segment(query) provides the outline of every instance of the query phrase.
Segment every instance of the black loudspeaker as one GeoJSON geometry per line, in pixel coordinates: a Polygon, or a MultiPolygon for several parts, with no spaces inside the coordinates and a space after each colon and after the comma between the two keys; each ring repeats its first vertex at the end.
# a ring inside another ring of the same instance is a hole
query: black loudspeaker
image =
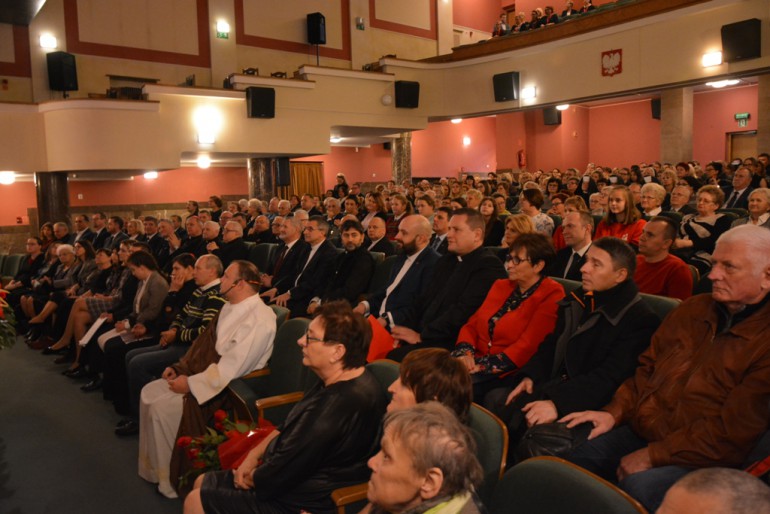
{"type": "Polygon", "coordinates": [[[387,151],[389,151],[392,149],[392,145],[391,142],[387,142],[383,143],[383,149],[387,151]]]}
{"type": "Polygon", "coordinates": [[[326,45],[326,39],[325,18],[323,14],[319,12],[307,14],[307,33],[308,43],[312,45],[326,45]]]}
{"type": "Polygon", "coordinates": [[[56,52],[51,52],[46,55],[47,63],[49,83],[49,88],[54,91],[78,91],[78,85],[75,56],[66,52],[60,51],[56,52]]]}
{"type": "Polygon", "coordinates": [[[661,120],[661,99],[651,99],[651,114],[653,119],[661,120]]]}
{"type": "Polygon", "coordinates": [[[247,110],[247,116],[250,118],[275,118],[275,91],[273,88],[253,87],[246,88],[247,110]]]}
{"type": "Polygon", "coordinates": [[[495,101],[498,102],[504,102],[518,99],[519,89],[519,72],[508,72],[499,74],[493,76],[493,82],[495,101]]]}
{"type": "Polygon", "coordinates": [[[420,86],[419,82],[409,81],[396,81],[395,86],[396,108],[417,108],[419,104],[419,100],[420,86]]]}
{"type": "Polygon", "coordinates": [[[276,186],[281,187],[290,186],[291,181],[290,178],[290,163],[289,158],[277,158],[274,160],[275,166],[275,182],[276,186]]]}
{"type": "Polygon", "coordinates": [[[754,18],[735,23],[722,26],[721,31],[723,62],[733,62],[757,58],[761,57],[761,20],[754,18]]]}
{"type": "Polygon", "coordinates": [[[561,125],[561,112],[554,107],[543,108],[543,116],[545,125],[561,125]]]}

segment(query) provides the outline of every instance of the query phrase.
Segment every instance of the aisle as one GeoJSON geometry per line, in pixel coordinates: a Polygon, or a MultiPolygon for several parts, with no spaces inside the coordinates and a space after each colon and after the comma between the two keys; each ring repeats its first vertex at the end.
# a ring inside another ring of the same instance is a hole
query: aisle
{"type": "Polygon", "coordinates": [[[113,434],[113,428],[119,419],[111,405],[103,400],[100,392],[85,394],[79,388],[84,382],[72,380],[59,374],[65,367],[53,363],[55,356],[43,356],[31,350],[19,339],[14,348],[0,351],[0,514],[121,514],[182,513],[181,501],[165,499],[136,474],[138,437],[120,439],[113,434]]]}

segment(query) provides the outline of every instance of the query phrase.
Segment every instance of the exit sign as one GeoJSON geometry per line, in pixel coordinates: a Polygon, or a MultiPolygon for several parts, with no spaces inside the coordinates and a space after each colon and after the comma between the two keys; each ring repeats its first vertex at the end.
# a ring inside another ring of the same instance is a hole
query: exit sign
{"type": "Polygon", "coordinates": [[[748,120],[750,117],[750,113],[746,112],[742,113],[737,113],[734,115],[734,119],[737,120],[748,120]]]}

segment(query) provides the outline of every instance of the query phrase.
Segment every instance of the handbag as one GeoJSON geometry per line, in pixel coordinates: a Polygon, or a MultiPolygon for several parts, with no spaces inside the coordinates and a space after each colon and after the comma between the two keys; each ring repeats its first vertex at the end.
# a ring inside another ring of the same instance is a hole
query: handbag
{"type": "Polygon", "coordinates": [[[554,422],[536,425],[528,429],[518,444],[514,453],[515,462],[521,462],[530,458],[540,456],[561,456],[568,453],[587,440],[588,435],[592,427],[590,423],[583,423],[570,429],[565,423],[554,422]]]}

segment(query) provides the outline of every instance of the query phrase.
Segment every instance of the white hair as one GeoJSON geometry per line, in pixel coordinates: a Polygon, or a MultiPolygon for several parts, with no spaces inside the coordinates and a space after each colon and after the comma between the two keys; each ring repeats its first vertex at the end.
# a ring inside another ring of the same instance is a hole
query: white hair
{"type": "Polygon", "coordinates": [[[746,224],[732,228],[721,235],[716,242],[717,247],[721,244],[741,244],[745,246],[745,253],[751,257],[754,274],[758,276],[770,265],[770,231],[766,228],[750,224],[746,224]]]}

